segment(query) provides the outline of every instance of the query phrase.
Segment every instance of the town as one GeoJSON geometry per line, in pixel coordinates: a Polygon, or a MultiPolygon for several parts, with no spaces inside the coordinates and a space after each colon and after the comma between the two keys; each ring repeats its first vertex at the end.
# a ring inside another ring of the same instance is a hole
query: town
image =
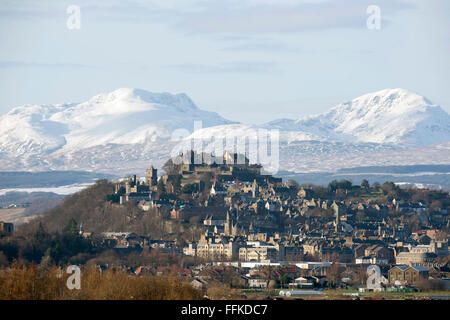
{"type": "MultiPolygon", "coordinates": [[[[388,292],[412,292],[424,290],[450,290],[450,272],[448,242],[450,197],[447,193],[423,189],[401,189],[391,182],[369,184],[366,179],[358,186],[347,180],[331,181],[328,186],[302,185],[293,180],[286,181],[265,173],[261,164],[251,164],[246,155],[226,152],[222,157],[190,151],[167,161],[163,168],[165,174],[158,176],[158,170],[152,166],[145,171],[145,177],[139,178],[135,175],[104,184],[114,190],[102,200],[103,211],[111,216],[120,211],[127,220],[121,224],[113,221],[101,226],[102,212],[92,220],[77,221],[72,217],[64,230],[88,242],[95,248],[92,260],[100,270],[119,268],[135,276],[150,275],[158,276],[173,274],[211,297],[211,288],[237,289],[240,294],[267,294],[268,290],[278,290],[278,296],[289,296],[299,292],[314,294],[333,289],[388,292]],[[379,267],[378,286],[374,287],[367,281],[375,276],[368,269],[369,265],[379,267]],[[115,257],[98,258],[105,249],[127,256],[128,260],[115,257]],[[152,223],[143,223],[145,218],[152,223]],[[146,260],[139,256],[152,257],[146,260]]],[[[45,254],[40,263],[47,258],[55,262],[69,261],[58,256],[58,245],[42,249],[45,254]]],[[[12,223],[0,222],[0,237],[7,238],[15,233],[12,223]]],[[[45,238],[42,220],[32,239],[45,238]]],[[[92,202],[92,194],[85,197],[92,202]]],[[[56,220],[50,216],[48,221],[56,220]]]]}
{"type": "MultiPolygon", "coordinates": [[[[282,179],[262,174],[260,165],[250,164],[245,155],[229,153],[217,158],[209,154],[199,154],[191,151],[165,164],[166,173],[158,178],[156,168],[148,168],[143,182],[134,175],[118,182],[110,199],[121,205],[132,202],[144,211],[165,211],[169,225],[179,222],[195,230],[191,239],[182,243],[170,238],[170,227],[166,239],[154,239],[133,233],[114,232],[103,235],[121,247],[159,247],[168,252],[196,258],[196,264],[181,272],[190,276],[194,286],[205,289],[210,281],[223,281],[231,274],[230,285],[245,288],[335,288],[366,287],[367,265],[378,265],[382,274],[382,290],[417,289],[417,285],[426,283],[449,289],[448,209],[449,197],[444,193],[428,193],[418,190],[411,196],[392,183],[370,185],[366,180],[359,186],[347,181],[332,181],[328,187],[302,186],[291,180],[283,184],[282,179]]],[[[141,266],[136,272],[161,272],[141,266]]]]}

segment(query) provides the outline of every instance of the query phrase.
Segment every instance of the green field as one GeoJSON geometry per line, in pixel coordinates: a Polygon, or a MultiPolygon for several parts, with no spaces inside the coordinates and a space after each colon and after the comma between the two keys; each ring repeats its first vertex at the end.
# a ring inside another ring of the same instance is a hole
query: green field
{"type": "MultiPolygon", "coordinates": [[[[268,290],[264,289],[260,291],[255,289],[240,289],[240,293],[250,299],[258,300],[259,299],[264,299],[268,297],[273,299],[280,298],[287,300],[303,299],[306,300],[372,300],[426,300],[435,299],[432,297],[447,297],[450,301],[450,291],[437,291],[415,292],[364,292],[362,293],[356,290],[324,290],[321,295],[301,295],[288,297],[279,295],[280,290],[268,290]],[[357,293],[358,296],[349,295],[357,293]]],[[[300,289],[296,289],[296,291],[303,291],[300,289]]],[[[283,289],[284,291],[288,291],[287,289],[283,289]]]]}

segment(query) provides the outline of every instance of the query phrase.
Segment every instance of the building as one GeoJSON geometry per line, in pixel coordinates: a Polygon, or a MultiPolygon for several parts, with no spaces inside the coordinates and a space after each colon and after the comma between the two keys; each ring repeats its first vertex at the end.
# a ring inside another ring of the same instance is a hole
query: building
{"type": "Polygon", "coordinates": [[[113,247],[118,249],[123,248],[143,248],[149,246],[149,239],[144,236],[139,236],[133,233],[127,232],[103,232],[101,234],[104,243],[108,246],[113,247]]]}
{"type": "Polygon", "coordinates": [[[211,188],[210,193],[210,195],[216,196],[214,195],[227,195],[227,190],[221,185],[216,183],[215,182],[211,188]]]}
{"type": "Polygon", "coordinates": [[[224,225],[228,222],[220,217],[208,216],[204,219],[203,224],[206,226],[226,226],[224,225]]]}
{"type": "Polygon", "coordinates": [[[227,212],[225,225],[224,226],[224,235],[229,236],[237,236],[238,234],[238,227],[237,223],[235,223],[233,219],[230,218],[230,212],[227,212]]]}
{"type": "Polygon", "coordinates": [[[415,266],[397,265],[389,270],[388,273],[389,283],[394,284],[400,285],[411,284],[416,284],[420,281],[424,279],[428,279],[428,269],[421,266],[415,266]]]}
{"type": "Polygon", "coordinates": [[[13,223],[11,223],[0,221],[0,236],[8,236],[12,234],[14,230],[14,226],[13,223]]]}
{"type": "Polygon", "coordinates": [[[413,252],[401,252],[397,254],[396,259],[396,264],[401,264],[413,266],[416,265],[428,266],[432,266],[436,261],[437,256],[433,253],[425,252],[417,252],[411,251],[413,252]]]}
{"type": "Polygon", "coordinates": [[[339,205],[335,202],[333,202],[331,206],[333,210],[335,217],[335,232],[338,232],[340,229],[340,209],[339,205]]]}
{"type": "Polygon", "coordinates": [[[312,198],[313,194],[312,190],[301,187],[297,194],[297,197],[304,199],[308,198],[312,198]]]}
{"type": "Polygon", "coordinates": [[[382,245],[376,244],[372,245],[370,245],[364,248],[364,256],[369,256],[374,257],[381,260],[387,260],[387,263],[393,263],[394,261],[394,252],[393,250],[382,245]]]}
{"type": "Polygon", "coordinates": [[[237,256],[238,252],[238,245],[236,242],[222,238],[217,238],[206,233],[201,235],[201,237],[198,243],[189,243],[189,246],[183,249],[183,253],[186,255],[197,256],[202,258],[211,259],[231,259],[237,256]]]}
{"type": "Polygon", "coordinates": [[[258,247],[247,246],[239,248],[239,260],[244,261],[254,261],[271,260],[271,261],[275,260],[279,260],[279,252],[275,246],[266,246],[258,247]]]}
{"type": "Polygon", "coordinates": [[[314,279],[311,277],[299,277],[294,279],[294,282],[288,284],[289,288],[313,288],[315,284],[314,279]]]}
{"type": "Polygon", "coordinates": [[[357,258],[355,260],[355,264],[367,264],[382,265],[386,265],[388,264],[388,260],[387,259],[379,258],[375,256],[371,255],[373,256],[368,256],[357,258]]]}
{"type": "Polygon", "coordinates": [[[237,247],[235,243],[231,241],[225,242],[227,241],[221,241],[216,243],[212,242],[199,242],[197,245],[197,251],[196,249],[197,256],[204,258],[219,259],[232,259],[235,254],[237,250],[237,247]]]}
{"type": "Polygon", "coordinates": [[[146,185],[152,187],[157,185],[157,169],[155,169],[152,165],[150,168],[146,169],[146,177],[145,175],[146,185]]]}
{"type": "Polygon", "coordinates": [[[248,286],[251,288],[267,288],[268,281],[265,279],[259,278],[255,278],[251,277],[249,278],[248,279],[248,286]]]}
{"type": "Polygon", "coordinates": [[[447,242],[441,242],[431,241],[430,245],[418,245],[412,248],[408,251],[401,252],[396,255],[396,264],[409,265],[421,265],[427,267],[433,266],[436,262],[436,258],[439,256],[448,256],[448,247],[447,242]]]}

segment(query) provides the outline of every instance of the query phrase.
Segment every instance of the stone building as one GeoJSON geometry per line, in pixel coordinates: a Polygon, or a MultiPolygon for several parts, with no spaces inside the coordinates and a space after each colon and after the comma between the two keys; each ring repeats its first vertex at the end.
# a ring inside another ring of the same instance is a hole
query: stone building
{"type": "Polygon", "coordinates": [[[195,251],[192,245],[190,247],[190,253],[195,253],[196,256],[204,258],[213,259],[231,259],[237,255],[238,251],[238,245],[236,242],[224,239],[224,238],[217,239],[216,237],[212,237],[205,234],[202,235],[196,246],[195,251]]]}
{"type": "Polygon", "coordinates": [[[145,175],[146,184],[147,186],[152,187],[157,185],[158,178],[157,177],[157,169],[155,169],[152,165],[150,168],[146,169],[146,177],[145,175]]]}
{"type": "Polygon", "coordinates": [[[388,273],[389,283],[402,285],[409,284],[415,284],[424,279],[428,279],[428,269],[420,266],[415,266],[397,265],[389,270],[388,273]]]}
{"type": "Polygon", "coordinates": [[[11,223],[0,221],[0,236],[8,236],[12,234],[14,230],[14,226],[13,223],[11,223]]]}

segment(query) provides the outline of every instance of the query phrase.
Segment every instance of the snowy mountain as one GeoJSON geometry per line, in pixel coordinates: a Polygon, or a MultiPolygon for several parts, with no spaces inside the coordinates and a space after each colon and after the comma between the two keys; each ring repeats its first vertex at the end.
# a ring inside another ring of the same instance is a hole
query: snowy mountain
{"type": "Polygon", "coordinates": [[[416,94],[403,89],[386,89],[377,92],[364,95],[351,101],[340,104],[332,108],[327,113],[307,117],[296,120],[282,119],[273,121],[267,124],[266,128],[277,128],[283,131],[297,131],[308,132],[327,140],[333,140],[362,143],[399,144],[414,147],[423,146],[431,144],[450,141],[450,116],[439,106],[433,104],[425,98],[416,94]]]}
{"type": "Polygon", "coordinates": [[[16,165],[27,168],[36,164],[36,160],[48,161],[59,155],[66,155],[69,159],[75,153],[95,147],[132,145],[165,140],[169,139],[175,129],[184,129],[192,133],[194,121],[201,120],[204,127],[233,123],[212,112],[203,111],[197,107],[186,94],[153,93],[137,89],[129,89],[123,88],[112,92],[95,96],[86,102],[77,104],[47,105],[27,105],[15,108],[5,115],[0,117],[0,160],[16,159],[20,162],[16,165]]]}
{"type": "Polygon", "coordinates": [[[279,129],[280,170],[296,172],[335,170],[346,167],[355,167],[367,165],[450,164],[450,117],[446,112],[423,97],[402,89],[388,89],[365,95],[348,102],[337,105],[325,113],[295,120],[284,119],[276,120],[260,126],[234,123],[221,117],[217,113],[200,110],[186,94],[153,93],[138,89],[119,89],[110,93],[100,94],[82,103],[51,105],[27,105],[15,108],[0,118],[0,168],[4,171],[33,170],[81,170],[120,174],[124,173],[141,172],[151,163],[160,167],[180,145],[190,149],[191,138],[199,139],[211,147],[225,137],[240,138],[252,136],[260,129],[279,129]],[[181,143],[170,139],[175,135],[187,136],[193,134],[181,143]],[[194,121],[202,121],[203,128],[194,132],[194,121]]]}

